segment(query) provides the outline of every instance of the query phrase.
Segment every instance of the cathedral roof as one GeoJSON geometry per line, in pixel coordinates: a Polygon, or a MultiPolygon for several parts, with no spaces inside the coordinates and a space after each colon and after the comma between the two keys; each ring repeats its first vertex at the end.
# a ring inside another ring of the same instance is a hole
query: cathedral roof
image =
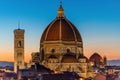
{"type": "Polygon", "coordinates": [[[84,59],[82,58],[86,59],[86,62],[89,62],[88,58],[82,54],[80,54],[78,58],[79,59],[84,59]]]}
{"type": "Polygon", "coordinates": [[[55,60],[57,58],[56,55],[52,54],[47,58],[52,59],[54,58],[55,60]]]}
{"type": "Polygon", "coordinates": [[[89,59],[89,61],[94,62],[101,62],[102,58],[98,53],[94,53],[89,59]]]}
{"type": "Polygon", "coordinates": [[[76,58],[74,56],[68,55],[69,56],[64,56],[62,59],[61,63],[77,63],[78,62],[76,58]]]}
{"type": "Polygon", "coordinates": [[[60,8],[58,10],[58,15],[55,20],[52,21],[47,27],[43,33],[41,38],[41,42],[46,41],[75,41],[82,42],[82,39],[80,34],[76,27],[67,19],[66,18],[64,15],[64,9],[62,8],[62,4],[60,4],[60,8]]]}
{"type": "Polygon", "coordinates": [[[70,52],[68,52],[64,55],[63,56],[63,57],[61,61],[61,63],[77,63],[78,61],[76,58],[75,54],[70,52]]]}
{"type": "Polygon", "coordinates": [[[52,48],[51,53],[48,58],[49,59],[57,59],[57,56],[55,54],[55,49],[53,49],[52,48]]]}

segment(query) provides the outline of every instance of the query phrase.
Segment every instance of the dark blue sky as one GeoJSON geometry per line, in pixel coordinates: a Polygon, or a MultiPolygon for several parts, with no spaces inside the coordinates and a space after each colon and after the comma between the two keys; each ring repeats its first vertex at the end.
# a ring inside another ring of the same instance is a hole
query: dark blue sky
{"type": "MultiPolygon", "coordinates": [[[[93,52],[97,52],[101,54],[103,56],[105,55],[109,57],[109,59],[120,59],[119,53],[120,53],[119,49],[120,45],[120,0],[62,0],[64,11],[65,9],[65,14],[68,19],[78,28],[82,36],[84,44],[84,54],[89,57],[93,52]],[[112,55],[115,54],[114,56],[112,55]]],[[[30,56],[31,52],[35,51],[39,51],[39,43],[42,33],[48,24],[57,16],[57,12],[59,5],[60,0],[0,0],[0,38],[1,36],[0,45],[0,55],[4,54],[9,56],[9,54],[13,55],[14,51],[13,47],[14,47],[13,41],[14,43],[13,30],[17,28],[18,28],[18,21],[20,21],[21,28],[25,29],[25,47],[26,51],[25,53],[30,56]]],[[[3,59],[4,60],[7,58],[3,59]]]]}

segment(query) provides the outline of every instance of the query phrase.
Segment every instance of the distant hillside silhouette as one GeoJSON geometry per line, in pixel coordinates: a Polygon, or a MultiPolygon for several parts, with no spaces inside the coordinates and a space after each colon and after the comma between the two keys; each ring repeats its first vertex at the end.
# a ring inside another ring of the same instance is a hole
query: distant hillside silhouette
{"type": "Polygon", "coordinates": [[[14,65],[14,63],[13,62],[1,61],[0,62],[0,66],[5,67],[5,66],[9,66],[13,67],[14,65]]]}
{"type": "Polygon", "coordinates": [[[109,65],[113,65],[120,66],[120,60],[108,60],[107,63],[109,65]]]}
{"type": "MultiPolygon", "coordinates": [[[[5,67],[5,66],[9,66],[14,67],[14,63],[12,62],[4,61],[0,61],[0,66],[5,67]]],[[[108,60],[107,63],[109,65],[115,65],[120,66],[120,60],[108,60]]]]}

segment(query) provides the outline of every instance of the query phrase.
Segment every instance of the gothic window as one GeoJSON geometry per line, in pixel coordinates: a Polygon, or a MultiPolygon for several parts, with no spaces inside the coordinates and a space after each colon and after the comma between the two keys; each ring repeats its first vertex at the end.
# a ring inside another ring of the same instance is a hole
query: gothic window
{"type": "Polygon", "coordinates": [[[18,45],[17,43],[18,48],[20,48],[22,44],[21,41],[18,41],[18,45]]]}
{"type": "Polygon", "coordinates": [[[55,51],[55,49],[52,49],[51,52],[54,53],[55,51]]]}

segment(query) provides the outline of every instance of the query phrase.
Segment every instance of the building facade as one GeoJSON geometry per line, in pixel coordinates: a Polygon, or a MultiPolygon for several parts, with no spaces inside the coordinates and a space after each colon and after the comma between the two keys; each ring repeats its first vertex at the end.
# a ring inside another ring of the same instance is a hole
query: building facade
{"type": "Polygon", "coordinates": [[[40,42],[40,48],[41,64],[42,64],[47,67],[57,72],[64,71],[77,72],[80,76],[85,77],[87,77],[88,60],[84,55],[83,52],[83,45],[82,38],[77,28],[66,18],[64,14],[64,10],[62,6],[62,3],[60,3],[60,6],[58,10],[58,14],[56,18],[49,24],[43,33],[40,42]]]}
{"type": "Polygon", "coordinates": [[[90,56],[89,61],[90,66],[93,66],[99,68],[104,68],[107,64],[107,58],[106,57],[102,57],[102,56],[95,52],[96,53],[94,53],[90,56]]]}
{"type": "Polygon", "coordinates": [[[14,72],[17,72],[18,67],[19,69],[23,69],[24,67],[24,32],[26,32],[22,29],[18,29],[14,30],[14,72]]]}

